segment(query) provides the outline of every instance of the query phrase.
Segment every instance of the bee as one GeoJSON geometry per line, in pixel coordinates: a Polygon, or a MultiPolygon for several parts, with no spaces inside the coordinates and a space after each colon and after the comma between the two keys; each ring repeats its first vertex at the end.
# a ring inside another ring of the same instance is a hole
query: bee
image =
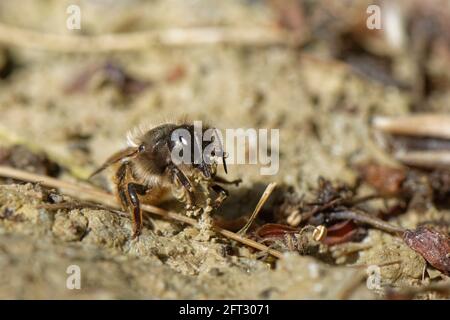
{"type": "Polygon", "coordinates": [[[124,210],[130,212],[133,223],[133,238],[139,237],[143,224],[141,202],[147,204],[159,204],[169,192],[185,204],[187,209],[192,209],[196,207],[196,188],[199,184],[193,183],[199,181],[206,186],[206,192],[213,191],[217,196],[212,206],[214,208],[218,208],[230,193],[219,184],[239,184],[241,180],[228,181],[218,176],[216,172],[219,156],[222,160],[225,173],[227,173],[226,154],[223,150],[221,142],[217,134],[217,129],[206,127],[199,132],[193,124],[184,122],[179,124],[167,123],[159,125],[148,130],[140,129],[129,132],[128,137],[128,147],[117,152],[107,159],[104,164],[92,173],[91,178],[111,166],[113,173],[112,179],[114,192],[124,210]],[[190,160],[196,151],[206,149],[211,143],[213,147],[208,157],[202,154],[200,161],[175,161],[174,154],[187,156],[190,160]],[[209,129],[213,134],[210,141],[204,141],[203,137],[209,129]]]}

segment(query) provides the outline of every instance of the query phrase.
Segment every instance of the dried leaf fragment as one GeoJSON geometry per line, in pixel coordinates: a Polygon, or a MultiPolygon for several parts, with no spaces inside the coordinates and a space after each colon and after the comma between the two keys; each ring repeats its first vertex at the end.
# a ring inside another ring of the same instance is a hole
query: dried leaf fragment
{"type": "Polygon", "coordinates": [[[368,163],[359,167],[360,174],[363,179],[369,184],[373,186],[380,194],[387,195],[396,195],[400,193],[402,189],[402,185],[406,178],[406,174],[404,170],[397,168],[390,167],[376,164],[372,163],[368,163]]]}
{"type": "Polygon", "coordinates": [[[351,220],[344,220],[346,221],[339,222],[329,227],[328,227],[326,236],[322,239],[322,243],[329,245],[334,245],[343,243],[348,242],[353,240],[357,234],[358,230],[356,224],[351,220]]]}
{"type": "Polygon", "coordinates": [[[406,244],[411,248],[423,256],[431,265],[450,277],[450,239],[447,235],[428,227],[420,227],[415,230],[409,230],[405,231],[403,237],[406,244]]]}

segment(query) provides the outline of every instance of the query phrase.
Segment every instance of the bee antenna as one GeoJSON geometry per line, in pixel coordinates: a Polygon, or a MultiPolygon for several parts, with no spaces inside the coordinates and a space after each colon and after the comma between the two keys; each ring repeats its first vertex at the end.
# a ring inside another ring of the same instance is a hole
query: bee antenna
{"type": "Polygon", "coordinates": [[[112,155],[111,157],[107,159],[105,163],[91,174],[88,179],[88,180],[92,178],[94,176],[101,172],[111,165],[120,161],[123,159],[134,156],[139,151],[138,148],[134,147],[129,147],[112,155]]]}
{"type": "Polygon", "coordinates": [[[103,165],[99,168],[89,175],[88,180],[92,179],[95,176],[104,170],[110,165],[108,164],[109,165],[105,165],[107,164],[103,165]]]}
{"type": "Polygon", "coordinates": [[[228,173],[227,170],[226,157],[227,159],[228,155],[226,152],[223,152],[222,157],[223,164],[225,173],[227,174],[228,173]]]}

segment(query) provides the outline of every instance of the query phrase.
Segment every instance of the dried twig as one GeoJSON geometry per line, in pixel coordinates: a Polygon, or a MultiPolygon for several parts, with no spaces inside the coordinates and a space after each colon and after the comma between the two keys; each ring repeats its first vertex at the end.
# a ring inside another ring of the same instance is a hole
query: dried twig
{"type": "MultiPolygon", "coordinates": [[[[103,191],[85,184],[75,183],[64,181],[45,176],[38,175],[4,166],[0,166],[0,176],[7,177],[28,182],[39,183],[45,186],[59,189],[63,192],[73,197],[90,201],[114,208],[121,209],[114,196],[103,191]]],[[[262,251],[266,252],[278,258],[282,258],[282,253],[276,250],[268,248],[268,247],[250,239],[241,236],[233,232],[214,226],[214,230],[220,234],[228,238],[256,249],[262,251]]],[[[172,212],[150,205],[141,205],[143,210],[154,214],[194,226],[197,226],[197,221],[186,216],[172,212]]]]}
{"type": "Polygon", "coordinates": [[[44,209],[52,211],[61,210],[87,209],[85,208],[96,210],[106,210],[123,217],[128,217],[129,215],[125,212],[107,206],[95,204],[89,202],[71,201],[70,202],[54,203],[37,205],[36,207],[39,209],[44,209]]]}
{"type": "Polygon", "coordinates": [[[385,117],[376,117],[373,122],[375,128],[385,133],[410,136],[425,136],[446,139],[450,138],[450,116],[447,114],[416,114],[406,116],[393,118],[385,117]]]}
{"type": "Polygon", "coordinates": [[[6,25],[0,23],[0,43],[27,48],[66,52],[100,52],[140,50],[156,46],[186,46],[220,44],[228,44],[248,46],[294,45],[295,41],[291,34],[272,28],[221,28],[215,27],[193,28],[176,28],[161,30],[151,30],[139,32],[116,34],[108,34],[93,36],[65,35],[47,34],[6,25]]]}
{"type": "Polygon", "coordinates": [[[407,230],[405,229],[388,223],[382,220],[375,217],[371,216],[360,210],[355,209],[346,210],[333,212],[328,214],[329,219],[350,220],[370,225],[375,228],[386,232],[401,235],[407,230]]]}
{"type": "Polygon", "coordinates": [[[247,222],[238,232],[239,235],[245,235],[247,231],[253,222],[255,220],[261,209],[275,188],[277,184],[275,182],[271,182],[267,187],[256,206],[251,216],[247,222]]]}
{"type": "Polygon", "coordinates": [[[374,266],[381,267],[389,266],[397,264],[401,264],[403,262],[400,260],[397,260],[393,261],[376,264],[362,264],[346,265],[347,267],[354,268],[366,268],[366,269],[370,267],[370,266],[374,266]]]}

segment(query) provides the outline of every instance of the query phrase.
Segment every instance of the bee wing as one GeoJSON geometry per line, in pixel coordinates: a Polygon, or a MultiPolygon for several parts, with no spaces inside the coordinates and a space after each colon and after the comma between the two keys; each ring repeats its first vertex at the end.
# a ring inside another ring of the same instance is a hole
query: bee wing
{"type": "Polygon", "coordinates": [[[90,179],[94,176],[101,172],[111,165],[120,161],[123,159],[131,157],[138,153],[138,147],[129,147],[127,148],[117,152],[107,159],[103,165],[97,169],[90,175],[88,179],[90,179]]]}

